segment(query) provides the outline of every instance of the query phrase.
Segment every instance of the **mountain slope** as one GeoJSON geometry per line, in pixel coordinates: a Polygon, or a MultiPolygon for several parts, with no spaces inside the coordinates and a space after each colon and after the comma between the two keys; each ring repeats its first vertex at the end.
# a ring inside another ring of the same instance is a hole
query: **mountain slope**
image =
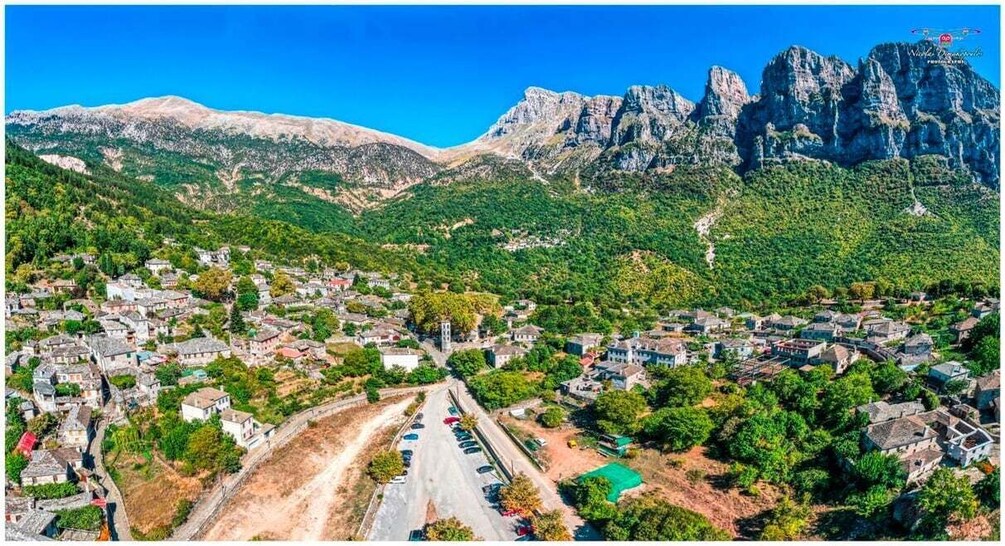
{"type": "Polygon", "coordinates": [[[625,173],[606,180],[613,191],[583,191],[570,179],[555,179],[546,185],[522,177],[417,185],[382,208],[366,212],[360,217],[361,236],[374,242],[423,248],[419,262],[440,264],[471,287],[544,302],[591,301],[609,309],[621,309],[625,303],[663,308],[701,304],[726,304],[749,308],[799,297],[817,283],[833,290],[863,280],[884,280],[905,291],[933,288],[943,282],[969,291],[971,286],[998,287],[999,194],[970,180],[966,174],[948,168],[946,159],[928,156],[909,162],[902,160],[868,162],[851,169],[820,163],[794,163],[755,171],[741,178],[725,167],[682,166],[670,173],[647,174],[625,173]],[[707,236],[700,235],[697,225],[706,218],[707,236]]]}
{"type": "MultiPolygon", "coordinates": [[[[1000,100],[998,90],[974,71],[965,60],[925,41],[914,44],[881,44],[856,66],[795,45],[780,53],[764,68],[759,94],[751,96],[740,76],[720,66],[709,69],[704,94],[695,103],[667,86],[633,86],[622,96],[587,97],[573,92],[558,93],[533,87],[482,136],[470,143],[441,151],[392,135],[326,119],[213,110],[175,96],[94,108],[68,107],[42,112],[14,112],[5,119],[9,137],[30,150],[92,165],[105,164],[125,174],[157,182],[194,206],[223,211],[253,208],[261,200],[322,210],[328,203],[355,213],[374,207],[442,171],[489,154],[524,162],[533,177],[580,176],[586,184],[601,183],[613,172],[666,172],[682,165],[728,166],[739,172],[792,161],[826,160],[848,167],[870,160],[942,155],[952,168],[968,170],[973,178],[995,189],[1000,183],[1000,100]],[[303,181],[328,177],[323,188],[303,181]]],[[[307,220],[312,228],[329,224],[316,217],[307,220]]]]}
{"type": "Polygon", "coordinates": [[[330,173],[344,180],[332,201],[354,210],[391,195],[438,172],[439,167],[428,158],[438,151],[399,137],[331,120],[244,112],[219,112],[175,96],[137,101],[126,105],[90,108],[66,107],[43,112],[19,111],[7,116],[7,136],[35,153],[75,157],[93,165],[105,164],[124,174],[153,181],[167,187],[192,204],[218,210],[236,210],[242,202],[232,200],[240,181],[250,181],[254,187],[250,193],[278,200],[272,186],[278,182],[296,186],[301,175],[312,172],[330,173]]]}
{"type": "Polygon", "coordinates": [[[22,266],[38,266],[59,253],[90,252],[98,256],[107,255],[127,268],[138,267],[155,250],[162,247],[164,238],[173,238],[181,245],[214,248],[224,244],[253,246],[259,255],[296,261],[317,255],[330,263],[345,262],[369,269],[405,273],[424,272],[435,277],[435,272],[419,268],[411,254],[383,249],[359,239],[338,233],[317,234],[284,222],[264,220],[245,215],[219,214],[194,209],[171,197],[170,193],[152,183],[127,177],[99,165],[91,175],[84,175],[46,163],[20,147],[8,143],[6,150],[6,246],[5,266],[8,276],[22,266]]]}
{"type": "Polygon", "coordinates": [[[344,220],[354,237],[337,232],[314,233],[284,222],[197,210],[170,198],[168,192],[149,182],[133,179],[99,166],[88,176],[50,165],[15,146],[7,146],[7,273],[25,264],[40,265],[55,254],[88,251],[131,268],[139,265],[169,237],[186,246],[251,245],[259,256],[300,261],[311,256],[364,268],[409,275],[420,283],[490,291],[509,297],[530,297],[544,304],[585,301],[614,317],[625,307],[661,310],[690,305],[730,305],[746,309],[766,307],[800,297],[815,284],[834,290],[859,281],[886,281],[902,293],[912,290],[996,291],[998,286],[999,194],[975,182],[938,156],[871,162],[849,169],[817,162],[800,162],[760,169],[741,178],[726,167],[683,166],[669,173],[613,175],[599,191],[587,191],[570,178],[556,178],[546,184],[528,177],[521,162],[486,161],[490,173],[508,172],[505,178],[485,178],[476,172],[416,185],[384,206],[344,220]]]}

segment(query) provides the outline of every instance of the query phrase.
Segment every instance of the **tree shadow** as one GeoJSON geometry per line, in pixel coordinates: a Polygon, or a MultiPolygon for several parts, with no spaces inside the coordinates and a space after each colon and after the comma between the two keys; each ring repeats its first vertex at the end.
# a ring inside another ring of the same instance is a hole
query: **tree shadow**
{"type": "Polygon", "coordinates": [[[771,509],[766,509],[754,515],[739,519],[736,522],[737,529],[740,536],[749,539],[756,539],[761,534],[772,511],[771,509]]]}

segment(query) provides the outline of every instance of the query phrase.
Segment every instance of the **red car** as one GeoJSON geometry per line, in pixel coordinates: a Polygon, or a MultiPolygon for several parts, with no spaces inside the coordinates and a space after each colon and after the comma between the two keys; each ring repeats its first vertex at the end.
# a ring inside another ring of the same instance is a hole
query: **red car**
{"type": "Polygon", "coordinates": [[[519,537],[527,536],[533,533],[533,528],[529,525],[522,525],[517,528],[516,532],[519,537]]]}
{"type": "Polygon", "coordinates": [[[520,515],[520,512],[516,510],[504,510],[500,507],[501,515],[504,517],[511,517],[520,515]]]}
{"type": "Polygon", "coordinates": [[[452,425],[452,424],[460,422],[460,418],[458,417],[448,417],[444,419],[443,423],[446,425],[452,425]]]}

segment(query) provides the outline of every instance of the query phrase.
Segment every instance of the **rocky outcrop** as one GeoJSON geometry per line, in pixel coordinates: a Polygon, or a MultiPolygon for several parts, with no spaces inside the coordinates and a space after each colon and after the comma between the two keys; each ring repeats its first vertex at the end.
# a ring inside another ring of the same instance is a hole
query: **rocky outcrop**
{"type": "Polygon", "coordinates": [[[763,72],[760,93],[752,98],[740,76],[722,67],[710,68],[704,94],[696,105],[667,86],[638,86],[630,88],[621,100],[611,97],[586,98],[572,93],[560,94],[534,89],[477,142],[484,150],[503,149],[510,156],[547,162],[549,170],[580,166],[586,160],[617,170],[644,171],[688,163],[736,166],[740,171],[786,161],[825,160],[849,166],[871,159],[910,158],[928,154],[945,156],[952,167],[969,169],[975,178],[992,187],[998,187],[1000,102],[998,89],[973,71],[967,62],[928,42],[916,44],[881,44],[855,66],[835,57],[827,57],[800,46],[792,46],[771,60],[763,72]],[[569,156],[578,155],[580,161],[568,161],[569,156]]]}
{"type": "MultiPolygon", "coordinates": [[[[66,107],[44,112],[15,112],[6,117],[8,134],[18,143],[38,153],[74,156],[92,165],[103,163],[139,176],[163,177],[167,172],[182,171],[187,178],[208,168],[275,181],[290,173],[313,171],[336,173],[353,185],[379,189],[378,199],[487,153],[523,163],[535,178],[564,172],[657,171],[683,164],[726,165],[742,171],[787,161],[825,160],[848,166],[872,159],[909,158],[932,154],[944,157],[951,167],[969,170],[975,179],[997,189],[1000,181],[1000,92],[971,68],[967,61],[928,42],[879,45],[855,65],[793,45],[772,59],[763,71],[758,95],[752,97],[740,76],[720,66],[709,69],[703,97],[695,104],[668,86],[633,86],[622,96],[587,96],[532,87],[487,132],[473,142],[445,150],[428,147],[403,138],[331,120],[245,112],[219,112],[177,97],[147,99],[125,105],[94,108],[66,107]],[[184,169],[178,169],[175,160],[192,160],[184,169]]],[[[479,172],[494,164],[480,163],[479,172]]]]}
{"type": "Polygon", "coordinates": [[[961,59],[929,42],[913,44],[886,44],[876,47],[854,70],[840,59],[824,57],[796,46],[776,57],[764,71],[760,98],[742,110],[735,139],[746,168],[795,159],[823,159],[850,166],[869,159],[911,158],[931,154],[945,156],[953,168],[968,168],[976,179],[997,188],[999,183],[998,159],[1000,155],[1000,98],[998,90],[961,59]]]}
{"type": "Polygon", "coordinates": [[[837,133],[842,87],[856,75],[852,67],[836,57],[825,57],[802,47],[794,46],[774,58],[763,71],[761,92],[758,100],[749,104],[740,115],[736,138],[736,145],[747,166],[760,166],[765,160],[807,158],[832,155],[834,146],[838,138],[837,133]]]}
{"type": "Polygon", "coordinates": [[[738,74],[721,67],[715,66],[710,69],[703,98],[698,104],[692,116],[698,127],[698,141],[696,153],[708,163],[734,165],[740,163],[740,157],[735,144],[737,120],[742,110],[751,100],[745,84],[738,74]]]}

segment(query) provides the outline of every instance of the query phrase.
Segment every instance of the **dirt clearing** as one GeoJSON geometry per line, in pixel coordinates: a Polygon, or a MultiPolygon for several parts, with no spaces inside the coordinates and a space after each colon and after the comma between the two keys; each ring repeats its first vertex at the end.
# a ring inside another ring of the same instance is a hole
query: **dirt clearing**
{"type": "Polygon", "coordinates": [[[242,541],[254,539],[277,540],[346,540],[353,531],[345,533],[344,519],[332,516],[338,510],[342,516],[355,487],[351,481],[362,477],[361,467],[368,462],[360,460],[371,451],[371,444],[380,444],[389,430],[394,430],[404,422],[403,410],[414,400],[409,396],[385,400],[377,404],[350,409],[319,421],[275,453],[271,459],[258,468],[220,513],[214,526],[206,534],[203,540],[227,540],[242,541]]]}
{"type": "Polygon", "coordinates": [[[195,501],[202,490],[202,484],[198,478],[181,476],[174,468],[157,456],[153,456],[149,462],[141,455],[119,455],[113,465],[120,477],[116,482],[122,492],[130,523],[135,535],[142,535],[157,538],[168,533],[180,501],[184,500],[195,501]]]}
{"type": "Polygon", "coordinates": [[[712,485],[725,483],[729,465],[707,457],[705,447],[697,447],[680,454],[662,454],[652,449],[641,449],[638,457],[632,460],[624,459],[618,460],[641,473],[645,483],[642,489],[659,491],[660,495],[672,503],[704,515],[715,525],[727,531],[734,537],[753,538],[745,535],[746,522],[775,506],[778,499],[778,493],[770,485],[759,483],[760,495],[756,497],[744,494],[736,489],[712,485]]]}

